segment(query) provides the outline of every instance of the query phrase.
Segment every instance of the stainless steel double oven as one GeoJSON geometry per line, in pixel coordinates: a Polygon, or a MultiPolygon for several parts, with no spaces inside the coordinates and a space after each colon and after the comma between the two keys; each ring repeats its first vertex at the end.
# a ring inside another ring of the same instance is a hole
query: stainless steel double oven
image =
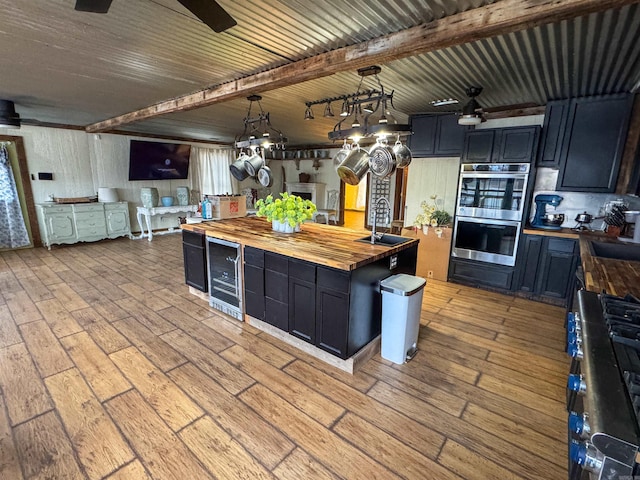
{"type": "Polygon", "coordinates": [[[462,258],[509,266],[514,266],[515,262],[522,223],[530,164],[524,163],[495,164],[461,164],[453,237],[452,256],[462,258]]]}

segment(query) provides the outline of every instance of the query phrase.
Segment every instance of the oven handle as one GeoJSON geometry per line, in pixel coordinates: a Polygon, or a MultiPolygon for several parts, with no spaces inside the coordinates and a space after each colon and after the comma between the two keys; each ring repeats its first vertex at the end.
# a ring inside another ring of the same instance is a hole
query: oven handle
{"type": "Polygon", "coordinates": [[[458,220],[466,222],[495,225],[509,226],[513,226],[517,227],[521,225],[522,222],[513,220],[507,220],[493,219],[477,217],[471,217],[456,215],[456,224],[457,226],[458,220]]]}
{"type": "Polygon", "coordinates": [[[488,178],[511,179],[528,179],[528,173],[499,172],[483,172],[471,173],[465,172],[460,175],[461,179],[468,178],[488,178]]]}

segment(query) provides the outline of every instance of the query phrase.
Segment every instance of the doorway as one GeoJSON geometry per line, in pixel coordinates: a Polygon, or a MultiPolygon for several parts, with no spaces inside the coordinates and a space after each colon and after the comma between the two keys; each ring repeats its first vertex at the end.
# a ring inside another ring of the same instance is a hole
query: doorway
{"type": "MultiPolygon", "coordinates": [[[[36,245],[41,245],[39,230],[37,224],[37,220],[33,195],[30,182],[23,140],[23,137],[0,135],[0,142],[7,148],[10,163],[16,186],[19,201],[29,237],[30,241],[30,245],[20,248],[30,248],[36,245]]],[[[3,251],[12,249],[0,249],[3,251]]]]}
{"type": "Polygon", "coordinates": [[[367,197],[367,177],[366,175],[358,185],[344,184],[344,226],[348,228],[361,229],[365,227],[365,216],[367,197]]]}

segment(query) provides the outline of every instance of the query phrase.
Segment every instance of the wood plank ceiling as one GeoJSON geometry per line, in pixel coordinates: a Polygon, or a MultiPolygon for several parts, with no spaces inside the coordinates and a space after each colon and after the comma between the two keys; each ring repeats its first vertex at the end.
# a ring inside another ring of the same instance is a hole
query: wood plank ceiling
{"type": "Polygon", "coordinates": [[[117,130],[231,143],[241,131],[249,102],[244,97],[250,93],[263,94],[262,107],[271,113],[272,123],[288,136],[292,145],[330,144],[326,136],[337,120],[322,118],[322,106],[315,107],[315,121],[302,122],[306,102],[355,91],[359,80],[355,68],[376,62],[384,67],[379,77],[387,89],[395,89],[394,103],[401,116],[424,112],[445,111],[429,104],[432,99],[455,97],[465,104],[465,86],[480,83],[485,89],[478,99],[485,109],[498,109],[516,105],[544,105],[549,99],[634,91],[640,86],[640,43],[634,40],[640,28],[640,0],[498,0],[384,0],[379,2],[326,0],[219,1],[239,25],[216,35],[174,0],[115,0],[106,16],[73,11],[73,0],[25,1],[0,0],[3,21],[0,27],[0,58],[3,62],[0,98],[13,100],[25,123],[78,125],[92,131],[117,130]]]}

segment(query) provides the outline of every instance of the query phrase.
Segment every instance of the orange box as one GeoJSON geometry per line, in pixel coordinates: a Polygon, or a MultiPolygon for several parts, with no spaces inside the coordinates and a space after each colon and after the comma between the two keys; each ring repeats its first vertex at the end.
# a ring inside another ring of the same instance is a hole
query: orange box
{"type": "Polygon", "coordinates": [[[246,216],[246,197],[243,195],[237,195],[235,196],[210,196],[209,199],[212,204],[212,215],[214,219],[221,219],[242,217],[246,216]]]}

